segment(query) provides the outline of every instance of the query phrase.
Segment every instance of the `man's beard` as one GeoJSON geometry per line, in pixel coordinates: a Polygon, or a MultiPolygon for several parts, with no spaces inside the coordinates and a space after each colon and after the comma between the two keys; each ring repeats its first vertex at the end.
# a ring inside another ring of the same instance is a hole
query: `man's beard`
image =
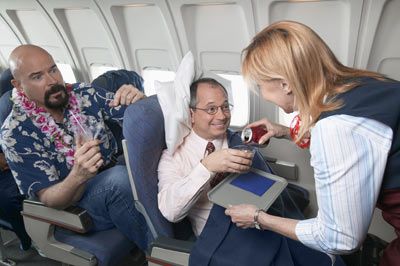
{"type": "Polygon", "coordinates": [[[47,108],[57,110],[66,108],[69,102],[69,95],[65,87],[66,86],[64,86],[60,84],[55,84],[57,85],[53,85],[48,91],[47,90],[44,96],[44,103],[47,108]],[[56,98],[51,101],[50,98],[53,94],[60,93],[58,92],[62,92],[59,97],[56,98]]]}

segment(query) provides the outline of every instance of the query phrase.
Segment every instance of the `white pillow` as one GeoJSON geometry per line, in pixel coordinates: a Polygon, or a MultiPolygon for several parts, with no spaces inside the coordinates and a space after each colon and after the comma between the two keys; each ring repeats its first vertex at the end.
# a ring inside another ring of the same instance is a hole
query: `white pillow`
{"type": "Polygon", "coordinates": [[[163,112],[165,129],[165,133],[167,148],[170,153],[173,154],[177,147],[182,143],[184,138],[191,132],[191,123],[189,106],[190,98],[190,86],[195,78],[195,66],[192,52],[188,52],[182,60],[177,70],[174,82],[155,82],[155,88],[160,105],[163,112]]]}

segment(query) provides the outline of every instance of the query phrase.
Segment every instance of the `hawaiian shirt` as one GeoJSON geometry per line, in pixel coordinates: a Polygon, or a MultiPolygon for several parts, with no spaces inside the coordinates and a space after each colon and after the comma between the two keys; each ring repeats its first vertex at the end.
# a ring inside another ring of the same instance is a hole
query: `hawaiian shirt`
{"type": "MultiPolygon", "coordinates": [[[[0,141],[9,166],[22,194],[24,194],[32,198],[36,198],[36,193],[40,190],[51,186],[63,180],[69,173],[72,167],[67,162],[64,154],[57,152],[53,141],[44,134],[31,120],[25,113],[23,109],[14,104],[13,109],[1,128],[0,141]]],[[[95,119],[101,129],[97,138],[101,140],[100,148],[105,166],[110,164],[114,158],[112,157],[117,151],[117,145],[116,140],[110,130],[104,122],[108,120],[113,120],[122,125],[123,114],[127,106],[109,107],[109,103],[114,97],[114,93],[99,87],[95,87],[84,83],[77,83],[72,85],[75,94],[80,104],[82,113],[91,120],[95,119]]],[[[57,125],[63,128],[66,133],[73,137],[72,126],[68,118],[68,108],[64,112],[64,122],[57,125]]]]}

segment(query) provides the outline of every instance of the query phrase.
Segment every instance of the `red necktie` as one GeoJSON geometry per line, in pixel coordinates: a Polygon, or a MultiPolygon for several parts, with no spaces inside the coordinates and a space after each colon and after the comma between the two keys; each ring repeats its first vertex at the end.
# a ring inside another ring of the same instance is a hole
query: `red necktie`
{"type": "Polygon", "coordinates": [[[212,142],[208,142],[206,147],[207,155],[208,155],[215,151],[215,147],[213,143],[212,142]]]}
{"type": "MultiPolygon", "coordinates": [[[[210,180],[210,187],[212,188],[214,187],[220,182],[227,176],[227,174],[222,172],[218,172],[220,173],[216,173],[214,177],[210,180]]],[[[208,142],[206,148],[207,155],[208,155],[215,151],[215,147],[213,143],[212,142],[208,142]]]]}

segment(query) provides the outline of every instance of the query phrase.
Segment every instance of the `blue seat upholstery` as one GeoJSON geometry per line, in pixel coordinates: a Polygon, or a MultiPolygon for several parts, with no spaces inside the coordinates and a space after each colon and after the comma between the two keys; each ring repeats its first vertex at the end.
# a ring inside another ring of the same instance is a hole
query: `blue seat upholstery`
{"type": "Polygon", "coordinates": [[[165,219],[159,210],[157,197],[158,191],[158,172],[157,174],[158,163],[164,149],[166,149],[163,114],[156,95],[144,99],[128,107],[125,111],[123,129],[125,140],[123,141],[125,158],[129,174],[136,207],[144,216],[148,226],[153,235],[154,240],[147,251],[147,259],[157,264],[161,261],[163,265],[188,265],[190,250],[192,249],[194,236],[189,221],[186,219],[178,223],[171,223],[165,219]]]}
{"type": "Polygon", "coordinates": [[[130,251],[134,249],[135,245],[115,228],[103,231],[92,233],[80,234],[70,231],[58,228],[55,231],[55,237],[57,241],[73,246],[94,255],[97,259],[99,265],[117,265],[130,251]]]}
{"type": "Polygon", "coordinates": [[[0,78],[0,96],[4,94],[6,92],[12,90],[13,86],[11,83],[11,81],[13,77],[11,73],[10,69],[6,69],[5,71],[1,73],[0,78]]]}
{"type": "Polygon", "coordinates": [[[22,204],[24,197],[19,193],[18,188],[12,175],[10,169],[5,171],[0,171],[0,227],[14,232],[20,241],[20,245],[21,249],[26,250],[30,248],[31,244],[31,240],[25,229],[23,219],[20,213],[22,209],[22,204]]]}
{"type": "Polygon", "coordinates": [[[164,118],[157,97],[153,95],[142,100],[128,107],[124,116],[123,133],[128,145],[129,155],[129,162],[127,162],[133,175],[134,182],[136,187],[135,203],[139,211],[143,213],[145,217],[147,216],[153,226],[152,232],[155,239],[159,236],[174,237],[174,232],[172,224],[164,218],[158,208],[157,198],[158,190],[158,177],[157,173],[158,163],[163,150],[166,148],[164,126],[164,118]]]}
{"type": "MultiPolygon", "coordinates": [[[[92,81],[92,85],[100,87],[112,92],[116,92],[122,85],[126,84],[130,84],[134,86],[142,92],[144,92],[143,82],[144,82],[143,78],[134,71],[131,71],[123,69],[117,70],[111,70],[104,73],[92,81]]],[[[123,151],[121,142],[123,138],[122,129],[117,122],[113,121],[105,121],[106,124],[110,129],[117,140],[118,150],[116,157],[122,155],[123,151]]]]}

